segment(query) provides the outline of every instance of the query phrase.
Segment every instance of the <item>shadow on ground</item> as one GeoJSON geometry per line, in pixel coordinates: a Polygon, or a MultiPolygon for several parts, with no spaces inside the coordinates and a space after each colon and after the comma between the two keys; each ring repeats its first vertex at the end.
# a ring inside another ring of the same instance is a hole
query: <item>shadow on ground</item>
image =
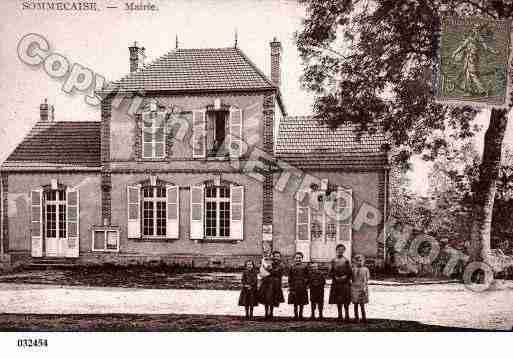
{"type": "Polygon", "coordinates": [[[178,315],[172,314],[164,315],[126,314],[60,315],[46,314],[0,314],[0,331],[60,331],[160,331],[164,332],[187,331],[211,331],[215,332],[228,331],[290,331],[295,332],[314,331],[368,331],[373,332],[394,331],[407,332],[411,331],[424,332],[477,331],[473,329],[441,326],[424,324],[418,322],[383,319],[371,319],[366,323],[341,323],[332,318],[326,319],[322,321],[312,320],[297,321],[290,318],[276,318],[272,321],[264,321],[263,317],[248,321],[239,316],[215,315],[178,315]]]}

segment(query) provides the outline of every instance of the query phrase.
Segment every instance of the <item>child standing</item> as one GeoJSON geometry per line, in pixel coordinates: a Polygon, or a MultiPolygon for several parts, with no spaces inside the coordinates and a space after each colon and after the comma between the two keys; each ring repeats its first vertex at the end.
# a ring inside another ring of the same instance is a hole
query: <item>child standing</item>
{"type": "Polygon", "coordinates": [[[240,295],[238,304],[245,307],[245,319],[253,319],[253,308],[258,305],[257,290],[257,271],[252,260],[248,260],[245,265],[246,269],[244,271],[242,275],[242,287],[240,295]]]}
{"type": "Polygon", "coordinates": [[[288,300],[288,304],[294,304],[294,318],[302,320],[303,318],[303,313],[304,305],[308,304],[308,293],[307,289],[308,287],[309,273],[308,266],[303,261],[303,255],[300,251],[295,254],[295,263],[290,267],[288,275],[289,293],[288,300]]]}
{"type": "Polygon", "coordinates": [[[319,319],[323,319],[324,288],[326,281],[324,273],[319,270],[318,263],[314,262],[310,266],[310,276],[309,285],[310,291],[311,313],[311,319],[315,319],[315,310],[317,306],[319,317],[319,319]]]}
{"type": "Polygon", "coordinates": [[[363,322],[367,321],[365,308],[365,304],[369,303],[368,286],[368,282],[370,278],[370,274],[369,270],[365,265],[365,257],[362,255],[356,255],[354,258],[355,265],[352,270],[351,297],[354,307],[355,321],[359,321],[359,314],[358,307],[360,307],[362,320],[363,322]]]}

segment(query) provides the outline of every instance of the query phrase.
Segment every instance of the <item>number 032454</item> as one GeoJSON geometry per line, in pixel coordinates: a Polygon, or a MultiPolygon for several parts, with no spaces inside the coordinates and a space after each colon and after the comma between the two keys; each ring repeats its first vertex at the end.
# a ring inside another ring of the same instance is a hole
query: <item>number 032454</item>
{"type": "Polygon", "coordinates": [[[28,338],[26,339],[18,339],[17,342],[17,346],[20,347],[48,347],[48,340],[46,339],[39,339],[41,338],[33,339],[28,338]]]}

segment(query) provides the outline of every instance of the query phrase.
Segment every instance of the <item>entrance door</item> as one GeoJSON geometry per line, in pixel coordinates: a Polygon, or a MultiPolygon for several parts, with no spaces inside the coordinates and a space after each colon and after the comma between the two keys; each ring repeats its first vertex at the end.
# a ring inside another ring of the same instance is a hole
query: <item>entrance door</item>
{"type": "Polygon", "coordinates": [[[60,190],[52,190],[46,192],[45,201],[45,255],[49,257],[65,257],[67,249],[66,224],[66,191],[62,189],[60,190]]]}
{"type": "Polygon", "coordinates": [[[312,261],[328,261],[335,256],[335,250],[337,242],[336,237],[337,233],[335,213],[333,210],[334,202],[331,196],[320,195],[321,198],[318,209],[311,208],[311,236],[310,234],[311,242],[310,254],[312,261]]]}

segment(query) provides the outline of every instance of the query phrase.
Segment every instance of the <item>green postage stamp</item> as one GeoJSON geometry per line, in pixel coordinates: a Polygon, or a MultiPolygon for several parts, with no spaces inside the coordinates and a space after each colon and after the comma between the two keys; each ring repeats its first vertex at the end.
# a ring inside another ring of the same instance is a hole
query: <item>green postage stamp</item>
{"type": "Polygon", "coordinates": [[[438,102],[444,103],[503,108],[510,105],[511,67],[511,22],[507,20],[497,20],[471,17],[473,18],[442,18],[436,63],[435,97],[438,102]]]}

